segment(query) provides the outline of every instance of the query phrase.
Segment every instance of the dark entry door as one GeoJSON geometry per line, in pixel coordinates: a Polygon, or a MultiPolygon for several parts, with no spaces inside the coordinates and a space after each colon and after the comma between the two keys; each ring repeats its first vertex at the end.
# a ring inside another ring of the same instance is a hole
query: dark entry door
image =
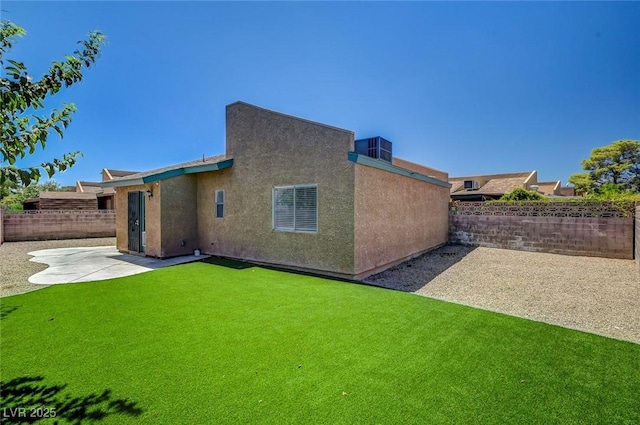
{"type": "Polygon", "coordinates": [[[128,192],[128,251],[141,252],[141,229],[140,225],[141,217],[140,213],[141,213],[140,203],[141,192],[137,191],[128,192]]]}

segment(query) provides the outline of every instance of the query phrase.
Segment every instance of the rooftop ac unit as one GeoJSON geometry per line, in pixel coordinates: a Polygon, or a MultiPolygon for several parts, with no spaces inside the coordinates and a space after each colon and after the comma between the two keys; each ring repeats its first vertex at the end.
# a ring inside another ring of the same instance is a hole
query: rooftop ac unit
{"type": "Polygon", "coordinates": [[[392,143],[384,138],[378,136],[378,137],[356,140],[355,143],[355,151],[360,154],[389,162],[392,162],[392,143]]]}
{"type": "Polygon", "coordinates": [[[469,191],[472,190],[478,190],[480,186],[478,181],[472,180],[465,180],[463,184],[464,184],[464,189],[469,191]]]}

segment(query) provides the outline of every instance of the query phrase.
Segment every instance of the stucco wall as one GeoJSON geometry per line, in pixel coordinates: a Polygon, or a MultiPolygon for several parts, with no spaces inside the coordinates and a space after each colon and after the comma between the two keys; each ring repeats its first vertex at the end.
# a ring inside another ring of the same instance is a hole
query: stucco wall
{"type": "Polygon", "coordinates": [[[355,232],[355,276],[361,278],[446,243],[448,235],[448,217],[449,189],[419,180],[364,165],[357,164],[355,172],[355,213],[356,217],[355,232]]]}
{"type": "Polygon", "coordinates": [[[162,207],[160,220],[162,248],[160,255],[163,258],[189,254],[193,253],[194,249],[198,248],[198,228],[197,205],[197,175],[184,175],[160,181],[162,207]]]}
{"type": "Polygon", "coordinates": [[[117,187],[115,196],[116,203],[116,227],[117,249],[121,252],[128,252],[128,193],[131,191],[140,191],[145,192],[150,189],[153,193],[153,197],[149,198],[145,195],[145,217],[146,239],[146,255],[156,257],[161,257],[161,238],[160,207],[162,194],[160,188],[163,182],[151,183],[151,184],[122,187],[117,187]]]}
{"type": "Polygon", "coordinates": [[[305,268],[337,274],[352,274],[354,266],[354,164],[348,161],[347,153],[352,150],[354,137],[352,132],[292,117],[242,103],[227,105],[227,155],[235,160],[232,168],[222,171],[198,174],[198,213],[200,248],[207,253],[287,266],[305,268]],[[301,233],[274,231],[272,224],[272,190],[277,185],[318,184],[318,233],[301,233]],[[215,218],[215,189],[225,189],[226,216],[221,219],[215,218]]]}

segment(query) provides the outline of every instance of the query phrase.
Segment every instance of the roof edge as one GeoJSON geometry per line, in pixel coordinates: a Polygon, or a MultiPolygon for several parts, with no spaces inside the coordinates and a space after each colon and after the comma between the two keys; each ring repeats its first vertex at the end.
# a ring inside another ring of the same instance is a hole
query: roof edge
{"type": "MultiPolygon", "coordinates": [[[[527,177],[523,183],[525,187],[526,189],[527,187],[534,176],[537,176],[537,171],[535,170],[533,170],[528,177],[527,177]]],[[[536,177],[536,181],[537,183],[537,179],[536,177]]]]}
{"type": "Polygon", "coordinates": [[[455,176],[449,177],[449,181],[454,180],[458,181],[467,180],[471,180],[479,178],[490,180],[490,179],[507,178],[530,177],[532,173],[537,171],[532,171],[516,172],[508,173],[504,173],[481,175],[455,176]]]}
{"type": "Polygon", "coordinates": [[[355,136],[355,132],[351,130],[333,126],[316,121],[276,111],[255,105],[242,101],[237,101],[230,104],[226,105],[226,109],[237,104],[247,106],[267,112],[278,115],[312,124],[318,125],[327,128],[343,132],[346,132],[355,136]]]}
{"type": "Polygon", "coordinates": [[[194,165],[182,167],[175,169],[156,173],[141,177],[131,179],[113,180],[100,183],[100,187],[120,187],[138,185],[164,180],[182,175],[213,171],[221,170],[231,167],[233,164],[233,158],[229,158],[218,162],[198,165],[194,165]]]}
{"type": "Polygon", "coordinates": [[[348,160],[355,163],[372,167],[422,181],[444,187],[449,188],[453,185],[449,183],[430,176],[411,171],[407,169],[386,162],[353,152],[348,152],[348,160]]]}

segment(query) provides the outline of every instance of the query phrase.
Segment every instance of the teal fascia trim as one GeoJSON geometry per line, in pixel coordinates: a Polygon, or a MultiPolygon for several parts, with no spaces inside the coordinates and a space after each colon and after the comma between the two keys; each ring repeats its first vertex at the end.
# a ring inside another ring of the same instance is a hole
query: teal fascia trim
{"type": "Polygon", "coordinates": [[[220,170],[231,167],[233,163],[233,158],[216,163],[190,166],[168,171],[148,176],[143,178],[144,183],[150,183],[186,174],[190,174],[203,172],[220,170]]]}
{"type": "Polygon", "coordinates": [[[202,172],[215,171],[224,169],[229,168],[233,165],[233,159],[228,159],[217,163],[200,165],[193,166],[184,168],[186,174],[198,173],[202,172]]]}
{"type": "Polygon", "coordinates": [[[372,158],[365,155],[362,155],[355,152],[348,152],[348,160],[352,162],[380,169],[386,171],[423,181],[443,187],[449,188],[453,185],[449,183],[426,175],[411,171],[401,167],[399,167],[388,162],[372,158]]]}
{"type": "Polygon", "coordinates": [[[143,183],[149,183],[154,182],[179,176],[184,174],[184,168],[167,171],[157,174],[150,175],[142,178],[143,183]]]}
{"type": "Polygon", "coordinates": [[[220,162],[200,165],[195,165],[176,169],[150,175],[140,178],[125,180],[121,180],[101,183],[101,187],[117,187],[137,185],[150,183],[175,177],[182,175],[221,170],[223,169],[230,168],[233,164],[233,159],[228,159],[220,162]]]}

